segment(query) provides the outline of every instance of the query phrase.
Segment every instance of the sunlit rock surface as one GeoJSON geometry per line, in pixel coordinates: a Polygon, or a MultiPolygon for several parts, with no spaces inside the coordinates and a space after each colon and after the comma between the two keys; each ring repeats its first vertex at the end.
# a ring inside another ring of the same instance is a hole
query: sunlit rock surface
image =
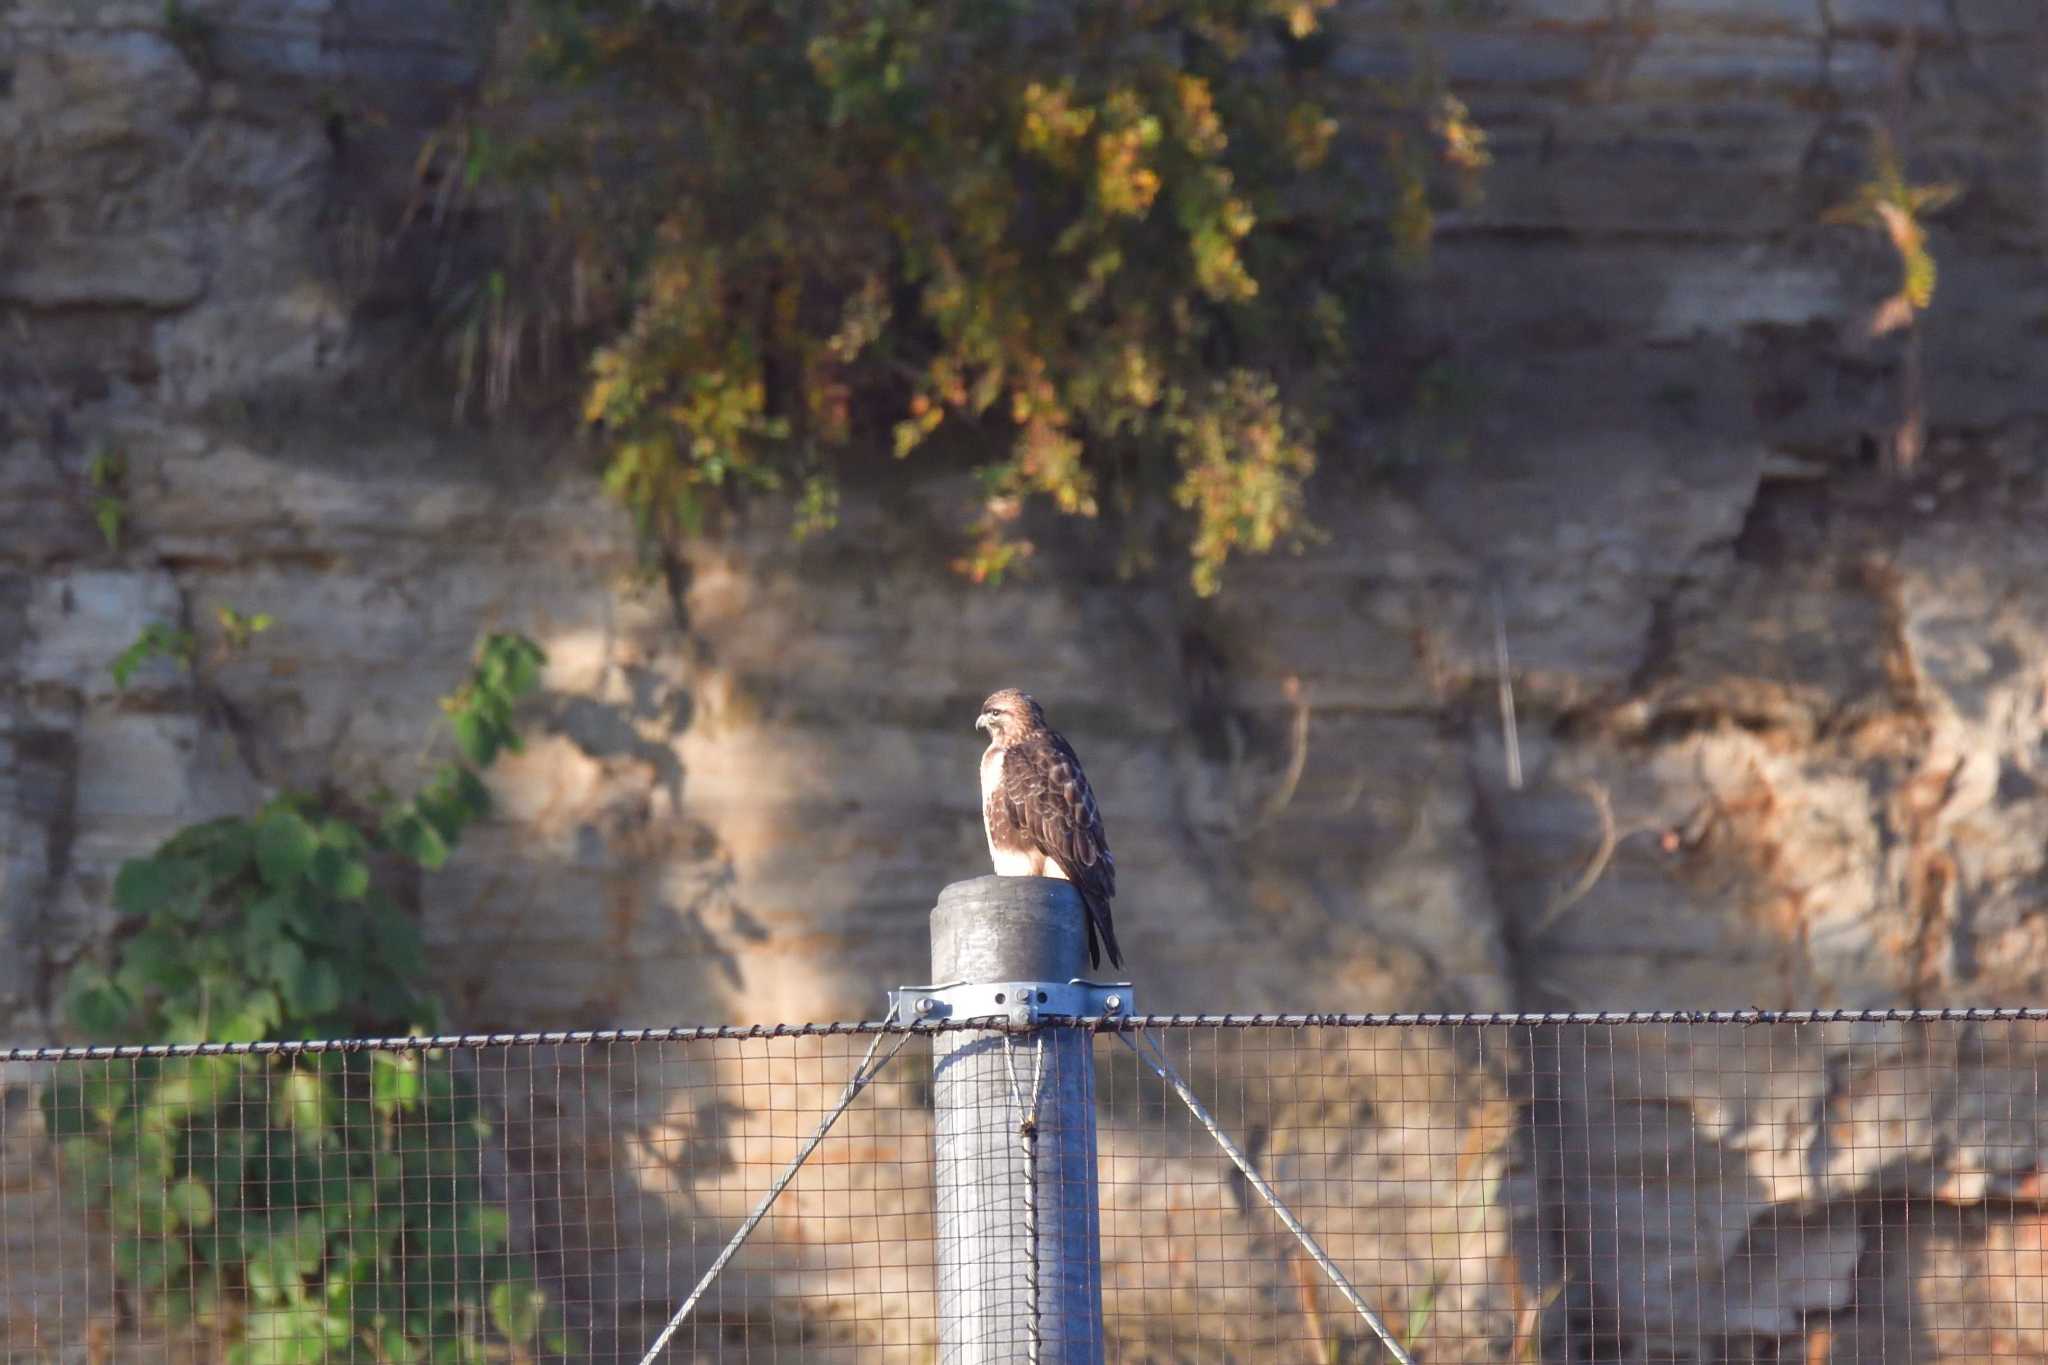
{"type": "MultiPolygon", "coordinates": [[[[926,962],[925,912],[941,884],[980,871],[973,708],[996,685],[1031,687],[1085,756],[1120,860],[1119,928],[1146,1008],[1165,1010],[1858,1005],[2037,1001],[2048,982],[2048,540],[2048,346],[2039,75],[2048,19],[2032,0],[1498,0],[1426,35],[1493,149],[1481,196],[1444,215],[1422,287],[1361,368],[1386,414],[1354,437],[1386,476],[1325,475],[1312,546],[1233,569],[1221,600],[1194,602],[1169,572],[1125,582],[1088,530],[1048,525],[1028,577],[974,589],[946,574],[969,487],[912,478],[852,493],[840,532],[797,548],[768,511],[693,545],[668,581],[644,576],[629,529],[593,488],[585,455],[506,432],[461,431],[382,397],[399,348],[390,315],[364,305],[365,246],[482,48],[452,7],[314,0],[188,3],[208,38],[143,1],[0,3],[0,157],[13,195],[0,275],[0,1027],[11,1041],[54,1037],[62,971],[109,934],[112,872],[174,828],[294,784],[407,787],[432,760],[434,707],[483,629],[522,629],[551,653],[527,748],[492,772],[499,816],[417,893],[444,991],[463,1025],[526,1028],[869,1016],[926,962]],[[1931,446],[1903,487],[1871,468],[1901,409],[1903,341],[1869,334],[1897,273],[1880,238],[1820,222],[1871,170],[1871,130],[1897,100],[1909,39],[1908,169],[1963,190],[1932,230],[1940,293],[1922,328],[1931,446]],[[211,700],[164,662],[116,690],[106,665],[150,621],[208,623],[221,605],[278,618],[253,650],[202,661],[211,700]],[[105,451],[126,459],[125,526],[112,547],[93,525],[89,465],[105,451]],[[1495,658],[1509,657],[1517,741],[1505,742],[1495,658]],[[1422,381],[1449,398],[1421,413],[1401,406],[1422,381]]],[[[1266,1150],[1273,1178],[1356,1263],[1406,1267],[1368,1280],[1445,1362],[1531,1349],[1604,1360],[2019,1358],[2042,1349],[2039,1039],[2016,1032],[1817,1031],[1503,1036],[1478,1049],[1431,1038],[1345,1055],[1321,1123],[1341,1152],[1266,1150]]],[[[747,1197],[647,1173],[662,1142],[776,1157],[794,1140],[723,1127],[679,1089],[617,1091],[617,1078],[545,1114],[506,1094],[512,1122],[591,1179],[549,1193],[573,1213],[623,1200],[619,1243],[561,1248],[619,1310],[688,1206],[727,1226],[747,1197]]],[[[1110,1117],[1104,1171],[1133,1196],[1106,1224],[1112,1301],[1163,1313],[1198,1286],[1192,1262],[1153,1282],[1138,1248],[1198,1225],[1247,1268],[1229,1290],[1243,1313],[1309,1312],[1270,1224],[1221,1196],[1213,1155],[1110,1117]],[[1206,1204],[1169,1209],[1162,1191],[1200,1171],[1206,1204]]],[[[24,1073],[5,1111],[4,1341],[24,1340],[23,1285],[82,1357],[99,1320],[84,1284],[22,1280],[55,1195],[38,1181],[24,1073]]],[[[900,1267],[817,1252],[753,1265],[737,1313],[766,1353],[778,1313],[870,1308],[900,1267]]],[[[1360,77],[1400,79],[1420,52],[1397,4],[1359,2],[1336,12],[1360,77]]],[[[911,1239],[929,1220],[929,1192],[905,1175],[883,1202],[911,1239]]],[[[917,1160],[916,1123],[878,1138],[875,1160],[917,1160]]],[[[787,1214],[824,1237],[845,1190],[787,1214]]],[[[927,1349],[910,1288],[900,1356],[927,1349]]]]}

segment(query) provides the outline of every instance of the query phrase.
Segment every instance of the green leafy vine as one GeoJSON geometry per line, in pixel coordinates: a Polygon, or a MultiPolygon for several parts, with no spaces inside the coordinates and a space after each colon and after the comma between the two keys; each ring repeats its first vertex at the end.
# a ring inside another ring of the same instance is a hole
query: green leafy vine
{"type": "MultiPolygon", "coordinates": [[[[302,1057],[211,1056],[96,1063],[67,1070],[41,1098],[68,1188],[105,1221],[120,1278],[159,1316],[218,1334],[230,1364],[519,1360],[559,1350],[559,1316],[536,1287],[532,1261],[512,1248],[509,1219],[482,1175],[494,1128],[473,1075],[441,1053],[334,1052],[302,1057]]],[[[118,871],[113,904],[128,926],[107,963],[77,966],[67,982],[67,1013],[95,1041],[243,1041],[377,1035],[435,1027],[440,1017],[417,928],[380,885],[379,864],[392,856],[437,868],[490,804],[479,770],[519,744],[513,709],[538,684],[543,652],[521,636],[497,633],[483,642],[469,680],[444,703],[461,758],[442,765],[418,793],[371,820],[303,794],[283,794],[255,813],[193,825],[118,871]]]]}

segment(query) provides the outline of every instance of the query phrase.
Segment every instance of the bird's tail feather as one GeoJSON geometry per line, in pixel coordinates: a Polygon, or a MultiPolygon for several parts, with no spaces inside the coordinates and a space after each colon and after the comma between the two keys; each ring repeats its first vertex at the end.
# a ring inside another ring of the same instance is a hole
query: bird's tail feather
{"type": "Polygon", "coordinates": [[[1101,958],[1097,940],[1099,932],[1102,946],[1106,948],[1111,965],[1120,969],[1123,964],[1121,952],[1114,933],[1108,906],[1089,897],[1086,903],[1089,954],[1092,968],[1100,966],[1101,958]]]}

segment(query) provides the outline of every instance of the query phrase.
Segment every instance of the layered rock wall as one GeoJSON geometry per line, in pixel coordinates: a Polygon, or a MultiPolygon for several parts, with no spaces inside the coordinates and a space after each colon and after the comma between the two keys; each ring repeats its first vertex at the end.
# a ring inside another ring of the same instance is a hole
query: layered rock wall
{"type": "MultiPolygon", "coordinates": [[[[1355,439],[1385,473],[1320,480],[1315,545],[1237,568],[1214,605],[1163,577],[1122,582],[1083,530],[1051,528],[1029,577],[973,589],[944,570],[969,489],[921,478],[855,492],[838,534],[797,547],[769,517],[694,545],[669,581],[650,581],[578,453],[409,417],[377,396],[399,328],[358,290],[379,199],[475,71],[475,43],[453,9],[351,0],[232,0],[180,6],[19,0],[1,6],[0,386],[0,1033],[48,1038],[62,970],[106,936],[112,871],[172,829],[287,784],[408,785],[420,772],[435,706],[482,628],[523,629],[551,653],[529,749],[494,772],[500,817],[418,893],[444,987],[465,1025],[530,1027],[861,1016],[921,969],[932,892],[979,867],[973,705],[996,684],[1029,685],[1086,755],[1124,871],[1119,926],[1150,1009],[1812,1005],[2035,1000],[2048,976],[2048,597],[2048,482],[2044,13],[2030,0],[1479,0],[1419,36],[1392,2],[1339,9],[1360,81],[1403,78],[1427,47],[1491,138],[1484,194],[1440,218],[1436,252],[1360,381],[1401,397],[1355,439]],[[1891,128],[1913,178],[1961,191],[1931,228],[1940,286],[1918,334],[1930,444],[1913,479],[1876,472],[1911,397],[1908,337],[1871,334],[1898,267],[1879,235],[1821,222],[1871,174],[1877,128],[1891,128]],[[116,690],[107,664],[151,620],[206,623],[219,605],[278,618],[255,650],[204,660],[206,690],[165,664],[116,690]],[[111,452],[127,463],[119,545],[94,528],[90,463],[111,452]],[[1513,683],[1515,785],[1499,701],[1498,644],[1513,683]]],[[[1846,1287],[2038,1255],[2038,1122],[2019,1108],[1991,1189],[1962,1141],[1933,1143],[1892,1213],[1869,1171],[1782,1184],[1777,1156],[1729,1136],[1723,1099],[1694,1093],[1699,1070],[1655,1052],[1560,1061],[1564,1151],[1607,1150],[1618,1105],[1665,1136],[1622,1183],[1574,1175],[1533,1142],[1494,1189],[1500,1215],[1579,1268],[1546,1333],[1611,1322],[1602,1350],[1633,1360],[1828,1327],[1839,1359],[1872,1359],[1886,1319],[1842,1316],[1846,1287]],[[1717,1276],[1799,1230],[1798,1286],[1671,1303],[1632,1291],[1648,1272],[1717,1276]],[[1570,1229],[1626,1197],[1642,1226],[1689,1228],[1678,1250],[1568,1248],[1570,1229]],[[1712,1182],[1670,1157],[1703,1139],[1719,1154],[1712,1182]],[[1933,1217],[1891,1235],[1897,1208],[1933,1217]]],[[[1839,1050],[1843,1066],[1939,1068],[1967,1093],[2001,1094],[2024,1048],[1839,1050]]],[[[1362,1107],[1367,1153],[1400,1143],[1362,1107]]],[[[1497,1075],[1459,1063],[1481,1109],[1497,1075]]],[[[1500,1287],[1473,1289],[1474,1314],[1509,1302],[1500,1287]]]]}

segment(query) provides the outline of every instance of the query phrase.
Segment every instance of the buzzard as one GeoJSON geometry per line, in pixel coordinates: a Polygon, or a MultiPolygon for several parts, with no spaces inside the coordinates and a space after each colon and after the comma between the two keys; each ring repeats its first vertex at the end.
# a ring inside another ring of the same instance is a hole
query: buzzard
{"type": "Polygon", "coordinates": [[[1076,753],[1063,737],[1047,725],[1043,709],[1034,698],[1014,688],[995,692],[984,703],[975,727],[986,731],[991,741],[979,764],[985,831],[995,874],[1006,876],[1041,876],[1068,880],[1076,886],[1086,907],[1090,966],[1099,967],[1104,948],[1113,967],[1123,966],[1112,924],[1110,903],[1115,891],[1115,871],[1096,801],[1076,753]]]}

